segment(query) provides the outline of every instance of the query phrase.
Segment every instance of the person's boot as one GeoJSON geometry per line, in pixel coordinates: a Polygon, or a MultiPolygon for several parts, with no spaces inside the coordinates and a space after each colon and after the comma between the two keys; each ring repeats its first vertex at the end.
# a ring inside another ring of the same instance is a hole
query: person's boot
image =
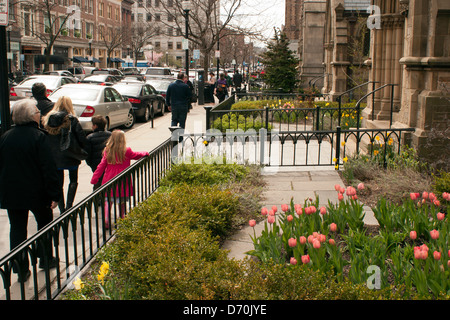
{"type": "Polygon", "coordinates": [[[69,183],[68,187],[66,203],[66,210],[70,209],[73,205],[74,199],[76,194],[78,183],[69,183]]]}

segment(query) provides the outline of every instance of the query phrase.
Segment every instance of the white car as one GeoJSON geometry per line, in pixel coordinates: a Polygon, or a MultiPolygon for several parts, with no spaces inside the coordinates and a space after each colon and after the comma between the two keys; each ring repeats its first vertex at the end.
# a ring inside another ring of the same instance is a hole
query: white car
{"type": "Polygon", "coordinates": [[[72,101],[76,115],[84,131],[92,131],[92,127],[91,118],[95,115],[101,115],[105,117],[107,121],[106,130],[122,126],[126,129],[130,128],[134,125],[136,118],[131,103],[125,98],[114,88],[106,85],[88,84],[78,83],[80,84],[69,84],[62,87],[55,91],[48,97],[51,101],[56,102],[60,96],[65,96],[70,97],[72,101]]]}
{"type": "Polygon", "coordinates": [[[10,100],[17,100],[32,97],[32,87],[34,83],[42,82],[46,86],[48,95],[61,86],[68,84],[76,83],[79,81],[73,77],[53,75],[33,75],[28,77],[20,83],[10,89],[10,100]]]}

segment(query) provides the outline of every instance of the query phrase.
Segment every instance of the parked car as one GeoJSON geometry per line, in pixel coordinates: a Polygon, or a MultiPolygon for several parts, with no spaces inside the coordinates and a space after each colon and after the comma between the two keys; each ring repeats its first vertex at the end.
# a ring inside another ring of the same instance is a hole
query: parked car
{"type": "Polygon", "coordinates": [[[124,75],[139,75],[140,73],[139,69],[136,67],[124,67],[122,71],[124,75]]]}
{"type": "Polygon", "coordinates": [[[52,71],[48,71],[43,73],[43,75],[58,75],[63,76],[74,77],[74,76],[70,71],[66,70],[56,70],[52,71]]]}
{"type": "Polygon", "coordinates": [[[63,76],[47,75],[34,75],[30,76],[17,85],[10,88],[10,100],[17,100],[33,96],[31,90],[34,83],[41,82],[46,86],[48,95],[61,86],[78,82],[76,78],[72,77],[63,76]]]}
{"type": "Polygon", "coordinates": [[[93,70],[94,70],[98,69],[95,67],[77,66],[72,66],[74,67],[69,67],[68,70],[70,72],[76,77],[81,80],[85,77],[91,74],[93,70]]]}
{"type": "Polygon", "coordinates": [[[92,75],[85,77],[82,81],[81,79],[80,83],[86,83],[101,84],[105,85],[106,84],[112,84],[117,82],[121,80],[115,76],[108,74],[94,74],[96,75],[92,75]]]}
{"type": "Polygon", "coordinates": [[[81,83],[77,84],[69,84],[61,87],[50,95],[49,99],[55,102],[62,96],[67,96],[71,98],[77,116],[82,128],[86,131],[92,131],[91,117],[95,115],[101,115],[105,117],[107,121],[107,130],[121,126],[127,129],[131,128],[134,124],[136,118],[131,103],[125,98],[114,88],[110,86],[105,86],[93,84],[81,83]]]}
{"type": "Polygon", "coordinates": [[[146,80],[146,83],[152,85],[150,86],[154,87],[157,93],[162,95],[165,99],[166,95],[166,92],[169,85],[174,82],[173,80],[159,79],[151,79],[151,78],[146,80]]]}
{"type": "Polygon", "coordinates": [[[121,80],[126,81],[133,81],[133,80],[137,81],[141,81],[145,82],[146,78],[146,76],[141,74],[125,74],[124,78],[121,80]]]}
{"type": "Polygon", "coordinates": [[[101,69],[97,69],[92,72],[92,76],[93,75],[107,74],[112,75],[119,79],[123,79],[124,78],[124,74],[119,70],[114,68],[103,68],[101,69]]]}
{"type": "Polygon", "coordinates": [[[155,89],[150,85],[143,82],[133,81],[135,82],[126,82],[122,81],[112,86],[123,96],[127,98],[132,105],[136,116],[146,122],[154,117],[155,113],[157,112],[162,115],[164,115],[165,109],[165,98],[161,95],[157,93],[155,89]]]}
{"type": "Polygon", "coordinates": [[[143,74],[147,76],[147,78],[154,77],[162,77],[172,79],[174,79],[174,76],[170,68],[158,67],[148,67],[143,74]]]}

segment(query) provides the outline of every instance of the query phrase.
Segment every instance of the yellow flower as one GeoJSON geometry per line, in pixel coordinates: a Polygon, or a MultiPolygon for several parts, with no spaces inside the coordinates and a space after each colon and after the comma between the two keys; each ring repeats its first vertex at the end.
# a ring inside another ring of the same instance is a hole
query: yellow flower
{"type": "Polygon", "coordinates": [[[335,167],[336,170],[340,169],[339,168],[339,164],[336,164],[335,167]]]}
{"type": "Polygon", "coordinates": [[[375,156],[378,155],[379,151],[378,150],[374,150],[374,154],[375,156]]]}
{"type": "Polygon", "coordinates": [[[206,147],[208,145],[208,141],[206,140],[204,140],[203,143],[206,147]]]}
{"type": "Polygon", "coordinates": [[[388,142],[388,145],[392,145],[393,141],[393,140],[391,137],[388,142]]]}
{"type": "Polygon", "coordinates": [[[342,144],[340,145],[345,146],[346,142],[344,141],[340,143],[342,144]]]}
{"type": "Polygon", "coordinates": [[[347,157],[344,157],[343,160],[345,163],[349,160],[348,159],[347,157]]]}
{"type": "Polygon", "coordinates": [[[360,119],[363,120],[363,116],[361,116],[360,119]]]}
{"type": "Polygon", "coordinates": [[[106,275],[108,273],[109,269],[109,263],[104,261],[103,261],[101,266],[100,269],[100,273],[104,273],[106,275]]]}
{"type": "Polygon", "coordinates": [[[335,162],[338,160],[335,158],[333,158],[332,161],[335,162]]]}
{"type": "Polygon", "coordinates": [[[380,140],[379,136],[376,136],[375,138],[378,142],[380,140]]]}
{"type": "Polygon", "coordinates": [[[308,117],[308,116],[305,117],[307,121],[308,117]]]}
{"type": "Polygon", "coordinates": [[[74,282],[73,280],[73,285],[74,285],[76,290],[81,290],[84,286],[84,284],[82,280],[81,280],[78,276],[74,282]]]}
{"type": "Polygon", "coordinates": [[[329,102],[328,104],[327,102],[325,106],[329,106],[329,102]]]}

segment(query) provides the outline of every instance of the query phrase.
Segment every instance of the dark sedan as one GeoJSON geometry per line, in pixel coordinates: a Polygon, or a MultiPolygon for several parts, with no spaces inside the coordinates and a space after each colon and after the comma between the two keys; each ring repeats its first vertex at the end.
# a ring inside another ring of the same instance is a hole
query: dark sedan
{"type": "Polygon", "coordinates": [[[144,83],[135,81],[133,82],[126,82],[122,81],[113,85],[113,86],[122,96],[127,98],[130,103],[132,104],[136,117],[146,122],[154,117],[155,113],[160,113],[158,114],[164,115],[165,109],[165,100],[163,96],[157,93],[155,89],[151,85],[144,83]]]}

